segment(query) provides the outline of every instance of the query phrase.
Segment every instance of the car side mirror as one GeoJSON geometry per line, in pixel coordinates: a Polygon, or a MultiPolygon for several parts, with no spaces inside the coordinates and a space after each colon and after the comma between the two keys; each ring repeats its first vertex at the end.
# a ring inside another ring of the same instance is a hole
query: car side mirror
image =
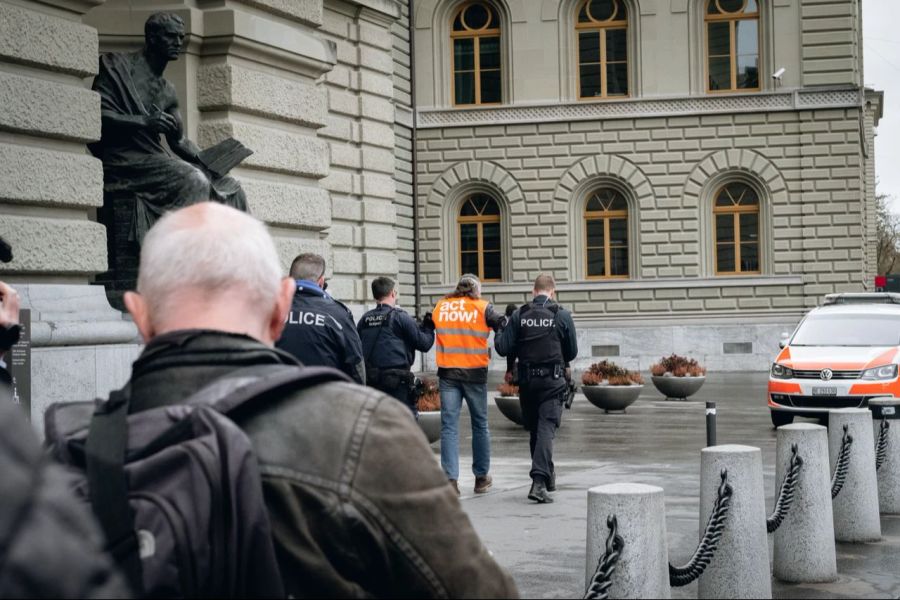
{"type": "Polygon", "coordinates": [[[788,341],[789,340],[783,339],[779,341],[779,347],[780,349],[784,349],[787,345],[788,341]]]}

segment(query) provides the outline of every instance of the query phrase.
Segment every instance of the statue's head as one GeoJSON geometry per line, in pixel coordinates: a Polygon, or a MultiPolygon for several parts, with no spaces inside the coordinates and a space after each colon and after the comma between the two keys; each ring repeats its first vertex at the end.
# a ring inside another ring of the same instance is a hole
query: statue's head
{"type": "Polygon", "coordinates": [[[171,13],[156,13],[149,17],[145,24],[145,43],[148,50],[152,53],[166,58],[170,60],[176,60],[181,52],[185,36],[184,21],[178,15],[171,13]]]}

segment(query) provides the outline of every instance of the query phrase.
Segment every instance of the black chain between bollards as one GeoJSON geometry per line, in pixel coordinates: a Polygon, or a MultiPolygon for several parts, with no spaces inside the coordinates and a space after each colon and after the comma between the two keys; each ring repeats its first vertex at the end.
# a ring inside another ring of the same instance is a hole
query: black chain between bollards
{"type": "Polygon", "coordinates": [[[617,519],[615,515],[609,515],[607,521],[610,532],[606,542],[606,551],[599,559],[597,568],[585,592],[584,599],[589,600],[607,600],[612,576],[624,546],[624,540],[617,532],[617,519]]]}
{"type": "Polygon", "coordinates": [[[790,460],[788,472],[785,475],[772,515],[767,518],[767,529],[768,533],[773,533],[779,528],[790,509],[792,505],[797,484],[799,480],[799,474],[803,464],[803,460],[798,454],[798,448],[797,444],[793,444],[791,448],[792,455],[790,460]]]}
{"type": "Polygon", "coordinates": [[[853,441],[853,437],[849,433],[849,424],[843,425],[843,433],[841,445],[835,467],[835,471],[832,478],[832,489],[831,494],[833,499],[837,497],[844,485],[849,467],[850,453],[853,441]]]}
{"type": "Polygon", "coordinates": [[[888,437],[887,435],[890,425],[887,419],[883,418],[881,422],[876,448],[876,470],[880,469],[886,458],[888,441],[888,437]]]}
{"type": "Polygon", "coordinates": [[[703,573],[710,563],[716,551],[725,527],[734,488],[727,482],[727,470],[723,469],[721,473],[722,481],[718,489],[717,497],[703,536],[694,554],[686,565],[682,567],[675,567],[669,563],[669,570],[670,586],[679,587],[687,585],[695,580],[703,573]]]}

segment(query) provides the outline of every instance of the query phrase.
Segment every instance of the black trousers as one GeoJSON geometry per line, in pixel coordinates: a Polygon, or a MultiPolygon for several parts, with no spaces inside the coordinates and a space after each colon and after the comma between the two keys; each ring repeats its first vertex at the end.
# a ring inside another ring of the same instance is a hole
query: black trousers
{"type": "Polygon", "coordinates": [[[397,399],[411,410],[415,418],[418,419],[418,412],[415,399],[410,392],[410,386],[405,382],[401,382],[397,385],[390,387],[384,385],[380,382],[372,382],[370,386],[383,392],[397,399]]]}
{"type": "Polygon", "coordinates": [[[530,475],[533,480],[542,479],[545,483],[549,482],[554,467],[552,457],[555,432],[560,425],[562,410],[562,403],[566,389],[566,383],[564,378],[555,379],[549,377],[532,379],[527,382],[520,382],[520,401],[522,409],[524,425],[530,434],[530,450],[532,461],[530,475]]]}

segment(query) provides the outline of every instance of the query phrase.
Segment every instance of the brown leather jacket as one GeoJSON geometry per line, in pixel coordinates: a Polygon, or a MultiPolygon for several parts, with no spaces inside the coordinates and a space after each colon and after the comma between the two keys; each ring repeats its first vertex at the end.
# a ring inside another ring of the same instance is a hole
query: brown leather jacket
{"type": "MultiPolygon", "coordinates": [[[[293,597],[517,597],[516,586],[508,574],[497,565],[477,535],[408,409],[392,398],[374,390],[349,383],[326,383],[273,400],[267,410],[245,417],[239,424],[251,438],[263,475],[263,486],[286,590],[293,597]]],[[[138,411],[182,400],[216,378],[241,367],[259,364],[294,364],[294,358],[245,336],[206,331],[182,331],[154,338],[135,363],[131,383],[131,411],[138,411]]]]}

